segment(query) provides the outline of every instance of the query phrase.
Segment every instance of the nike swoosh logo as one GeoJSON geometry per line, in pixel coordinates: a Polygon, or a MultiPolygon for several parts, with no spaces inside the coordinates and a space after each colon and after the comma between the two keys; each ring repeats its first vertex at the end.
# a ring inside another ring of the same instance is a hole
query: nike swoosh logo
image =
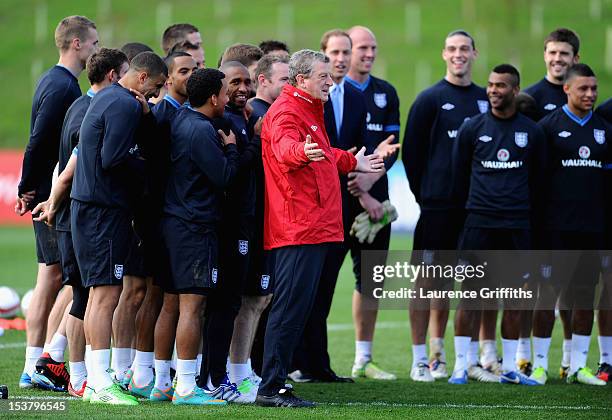
{"type": "Polygon", "coordinates": [[[520,383],[520,378],[518,377],[513,378],[515,379],[510,379],[509,377],[504,376],[504,378],[506,381],[518,384],[520,383]]]}

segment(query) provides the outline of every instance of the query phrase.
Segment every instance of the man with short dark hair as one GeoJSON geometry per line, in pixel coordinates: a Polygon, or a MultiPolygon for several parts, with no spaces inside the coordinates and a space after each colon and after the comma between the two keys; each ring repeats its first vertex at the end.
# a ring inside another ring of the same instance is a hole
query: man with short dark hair
{"type": "Polygon", "coordinates": [[[162,36],[161,47],[165,54],[169,54],[171,48],[186,41],[198,47],[202,47],[202,38],[199,29],[193,25],[188,23],[180,23],[178,24],[174,24],[166,28],[162,36]]]}
{"type": "MultiPolygon", "coordinates": [[[[260,151],[255,166],[256,199],[255,204],[255,228],[251,250],[252,254],[247,283],[242,299],[242,305],[236,319],[236,326],[230,349],[230,369],[232,364],[237,371],[249,372],[252,385],[258,386],[262,379],[254,371],[260,372],[263,358],[265,329],[268,311],[274,290],[274,260],[270,252],[264,250],[263,244],[264,230],[264,174],[260,151]]],[[[288,59],[277,55],[267,54],[262,57],[255,70],[256,80],[256,96],[249,101],[252,111],[249,121],[249,132],[253,132],[252,142],[258,143],[261,148],[261,127],[262,119],[288,82],[288,59]]],[[[241,393],[246,393],[243,386],[241,393]]]]}
{"type": "MultiPolygon", "coordinates": [[[[39,203],[48,199],[51,188],[52,173],[57,162],[62,125],[67,109],[81,94],[78,82],[78,76],[85,67],[87,58],[98,49],[98,38],[95,24],[84,16],[71,16],[63,19],[58,25],[55,31],[55,43],[59,51],[59,63],[43,74],[37,84],[33,100],[29,142],[24,153],[22,174],[18,189],[18,196],[15,210],[19,215],[23,215],[39,203]]],[[[61,294],[66,298],[55,299],[61,287],[61,274],[60,261],[55,230],[41,222],[33,221],[38,261],[38,273],[31,306],[26,318],[27,326],[27,339],[25,364],[19,383],[20,388],[30,388],[36,362],[43,352],[42,343],[48,343],[47,347],[65,349],[66,340],[59,337],[54,341],[48,334],[56,331],[70,298],[69,291],[61,294]]]]}
{"type": "Polygon", "coordinates": [[[154,52],[148,45],[137,42],[131,42],[123,45],[120,49],[127,57],[129,63],[137,55],[142,52],[154,52]]]}
{"type": "MultiPolygon", "coordinates": [[[[546,67],[546,76],[540,81],[526,88],[525,92],[535,99],[538,117],[539,120],[567,103],[567,96],[563,88],[563,83],[568,70],[573,65],[579,62],[580,41],[578,35],[573,31],[567,28],[558,28],[551,32],[544,41],[544,60],[546,67]]],[[[529,370],[531,366],[531,352],[530,333],[533,322],[525,312],[522,317],[521,336],[519,341],[518,358],[517,362],[529,370]]],[[[571,312],[567,310],[560,310],[560,317],[563,327],[564,338],[562,348],[562,358],[560,372],[561,378],[565,378],[570,364],[572,331],[571,330],[571,312]]],[[[561,303],[566,299],[563,293],[560,298],[561,303]]]]}
{"type": "MultiPolygon", "coordinates": [[[[414,236],[412,264],[455,264],[455,259],[446,260],[444,251],[454,251],[457,246],[458,237],[463,224],[463,209],[458,209],[452,195],[451,172],[452,148],[460,126],[465,120],[488,110],[488,102],[485,90],[472,82],[472,66],[478,55],[473,39],[468,32],[457,30],[447,34],[441,56],[447,65],[445,78],[419,94],[412,106],[407,120],[402,151],[402,159],[411,189],[421,210],[414,236]]],[[[448,316],[448,300],[419,300],[410,301],[410,316],[413,354],[411,379],[421,382],[432,382],[436,379],[448,377],[444,347],[444,338],[448,316]],[[425,343],[428,325],[430,330],[430,346],[431,362],[427,357],[425,343]]],[[[440,279],[429,279],[417,278],[414,290],[429,289],[447,289],[453,285],[440,279]]],[[[468,374],[475,379],[498,382],[498,378],[483,371],[472,361],[468,368],[468,374]]],[[[475,347],[477,356],[478,339],[470,344],[475,347]]]]}
{"type": "Polygon", "coordinates": [[[256,77],[254,72],[258,62],[264,54],[260,48],[251,44],[238,43],[230,46],[223,53],[219,60],[219,66],[226,62],[233,61],[237,61],[244,65],[248,69],[253,85],[254,85],[256,77]]]}
{"type": "Polygon", "coordinates": [[[565,28],[560,28],[551,32],[546,38],[544,42],[544,59],[546,67],[546,76],[540,81],[526,88],[524,91],[534,98],[536,102],[538,111],[541,118],[561,107],[565,104],[567,99],[563,87],[564,78],[569,68],[578,62],[580,57],[579,54],[580,42],[576,33],[569,29],[565,28]]]}
{"type": "Polygon", "coordinates": [[[172,275],[167,291],[178,294],[179,302],[179,316],[176,331],[177,381],[172,400],[174,404],[207,405],[212,404],[217,405],[226,404],[226,401],[216,399],[196,384],[197,355],[202,337],[201,317],[207,295],[221,279],[218,263],[218,242],[217,229],[221,221],[224,192],[236,176],[239,157],[234,134],[213,129],[212,120],[223,115],[225,105],[228,101],[227,84],[223,73],[215,69],[199,69],[193,72],[187,83],[187,89],[190,106],[179,108],[171,122],[171,166],[161,226],[166,249],[169,256],[172,275]]]}
{"type": "Polygon", "coordinates": [[[290,53],[288,46],[284,42],[276,40],[268,40],[262,41],[259,45],[259,47],[262,51],[264,55],[270,54],[279,56],[289,59],[290,53]]]}
{"type": "Polygon", "coordinates": [[[217,288],[212,292],[206,309],[205,336],[203,350],[203,362],[200,376],[202,384],[217,398],[240,403],[251,403],[255,401],[256,389],[249,383],[249,375],[241,369],[236,369],[230,358],[228,378],[226,366],[235,325],[234,321],[241,307],[241,298],[246,284],[251,252],[255,207],[255,180],[253,171],[256,160],[261,154],[259,145],[253,143],[247,129],[247,122],[244,112],[251,86],[251,79],[247,68],[238,61],[227,61],[219,69],[226,75],[228,100],[222,118],[213,120],[214,125],[218,128],[229,130],[235,135],[237,148],[240,156],[236,177],[226,190],[225,199],[222,204],[222,219],[219,226],[220,282],[217,288]],[[244,392],[238,392],[232,384],[240,385],[244,392]]]}
{"type": "Polygon", "coordinates": [[[158,56],[150,52],[144,52],[134,58],[127,73],[119,82],[104,89],[96,95],[92,101],[81,126],[79,152],[72,189],[71,227],[75,252],[85,287],[93,287],[92,304],[88,308],[93,317],[85,322],[85,330],[90,339],[92,347],[92,370],[89,380],[94,391],[91,397],[91,402],[125,405],[138,405],[136,399],[123,394],[118,386],[114,384],[107,370],[110,365],[110,343],[113,314],[121,295],[124,265],[127,257],[134,197],[138,196],[138,179],[143,175],[142,161],[132,154],[135,148],[135,134],[143,114],[149,113],[147,99],[158,94],[167,77],[167,67],[158,56]]]}
{"type": "Polygon", "coordinates": [[[171,54],[177,52],[186,52],[193,56],[196,61],[197,68],[205,68],[205,53],[203,48],[201,44],[194,44],[188,41],[184,41],[174,45],[169,51],[168,54],[171,54]]]}
{"type": "Polygon", "coordinates": [[[352,171],[379,171],[385,163],[376,154],[365,156],[365,146],[354,156],[348,152],[331,147],[324,128],[323,103],[328,100],[331,81],[329,60],[324,54],[310,50],[302,50],[293,54],[289,63],[289,82],[265,116],[262,131],[262,154],[264,162],[265,184],[264,249],[274,250],[275,264],[275,294],[267,323],[262,379],[256,401],[259,405],[277,407],[311,407],[313,403],[299,399],[285,383],[295,347],[301,335],[314,301],[323,261],[331,243],[343,241],[340,188],[337,174],[352,171]]]}
{"type": "MultiPolygon", "coordinates": [[[[168,55],[164,60],[168,68],[169,75],[166,84],[168,91],[152,109],[158,128],[157,143],[147,157],[147,164],[150,169],[148,175],[150,179],[149,205],[146,206],[149,222],[148,227],[145,232],[147,243],[145,259],[152,269],[153,281],[147,293],[153,295],[153,299],[162,299],[159,313],[143,315],[148,317],[150,324],[142,327],[154,330],[154,344],[149,342],[146,351],[155,351],[153,364],[155,369],[154,384],[147,397],[153,401],[171,401],[173,394],[171,371],[171,362],[178,318],[178,294],[167,293],[157,296],[160,290],[164,291],[171,290],[169,286],[170,278],[168,257],[163,247],[163,240],[158,226],[163,210],[167,180],[170,167],[170,124],[176,113],[188,101],[187,83],[191,75],[197,68],[194,58],[186,52],[176,52],[168,55]]],[[[153,376],[152,370],[148,368],[142,371],[146,377],[141,380],[137,377],[141,373],[134,369],[134,383],[149,384],[153,376]]],[[[143,309],[150,313],[150,307],[143,305],[143,309]]]]}
{"type": "Polygon", "coordinates": [[[596,377],[586,365],[594,314],[594,295],[601,268],[599,250],[603,249],[606,224],[604,186],[605,166],[610,163],[611,149],[607,141],[611,133],[610,125],[593,110],[597,97],[597,79],[590,67],[584,64],[574,64],[566,73],[563,88],[567,96],[567,103],[541,120],[539,124],[546,136],[550,158],[546,187],[547,192],[541,226],[544,248],[553,251],[549,267],[550,273],[540,284],[538,307],[534,314],[534,371],[530,377],[543,385],[547,381],[548,355],[555,318],[554,311],[557,298],[562,290],[570,299],[567,303],[572,314],[572,333],[570,365],[567,378],[568,383],[581,383],[589,385],[605,385],[606,381],[596,377]]]}
{"type": "MultiPolygon", "coordinates": [[[[454,190],[459,203],[465,206],[467,214],[458,247],[460,251],[497,250],[529,250],[531,246],[531,220],[538,208],[534,199],[541,195],[542,181],[546,163],[545,142],[542,131],[534,122],[517,112],[515,99],[520,89],[520,75],[512,65],[503,64],[495,67],[489,75],[487,90],[491,111],[471,118],[462,125],[454,145],[452,162],[454,190]]],[[[538,385],[536,382],[517,371],[515,360],[520,327],[516,300],[504,299],[504,310],[502,323],[503,362],[500,382],[506,384],[538,385]]],[[[472,338],[474,322],[481,310],[476,304],[482,302],[461,299],[455,317],[455,350],[456,360],[449,384],[467,384],[468,378],[467,356],[472,338]]],[[[513,284],[502,283],[502,287],[519,286],[523,279],[523,266],[517,262],[512,268],[505,267],[505,272],[513,272],[509,277],[513,284]]],[[[491,286],[475,278],[462,283],[463,290],[478,291],[485,286],[491,286]]],[[[466,257],[473,266],[479,263],[470,257],[466,257]]]]}
{"type": "MultiPolygon", "coordinates": [[[[91,348],[84,334],[83,323],[90,291],[82,286],[81,278],[73,247],[70,226],[70,201],[66,199],[69,194],[72,183],[78,150],[79,134],[82,121],[92,99],[97,92],[113,83],[117,82],[127,71],[128,67],[127,57],[119,50],[102,48],[99,52],[92,54],[87,61],[86,70],[91,86],[87,93],[76,100],[67,111],[62,130],[59,155],[58,180],[53,186],[48,200],[39,204],[33,212],[40,215],[34,220],[44,222],[50,225],[55,225],[62,269],[63,284],[71,286],[73,291],[73,299],[69,313],[65,314],[65,327],[70,357],[70,382],[66,385],[70,396],[83,397],[86,387],[87,372],[83,356],[90,357],[91,348]]],[[[56,368],[51,368],[52,364],[63,365],[63,349],[60,354],[45,354],[38,360],[35,376],[37,382],[52,384],[57,388],[66,388],[63,383],[56,382],[56,368]]]]}

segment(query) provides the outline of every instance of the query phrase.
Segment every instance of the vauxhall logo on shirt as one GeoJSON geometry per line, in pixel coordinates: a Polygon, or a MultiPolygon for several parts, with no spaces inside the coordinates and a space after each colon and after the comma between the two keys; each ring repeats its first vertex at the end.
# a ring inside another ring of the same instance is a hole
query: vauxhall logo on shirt
{"type": "Polygon", "coordinates": [[[485,168],[490,169],[514,169],[522,167],[523,161],[510,161],[511,154],[508,149],[502,148],[496,152],[497,161],[481,161],[481,165],[485,168]]]}
{"type": "Polygon", "coordinates": [[[562,167],[585,167],[602,168],[602,162],[598,160],[592,160],[588,158],[591,156],[591,151],[589,147],[583,144],[578,150],[578,154],[581,159],[565,159],[561,160],[562,167]]]}

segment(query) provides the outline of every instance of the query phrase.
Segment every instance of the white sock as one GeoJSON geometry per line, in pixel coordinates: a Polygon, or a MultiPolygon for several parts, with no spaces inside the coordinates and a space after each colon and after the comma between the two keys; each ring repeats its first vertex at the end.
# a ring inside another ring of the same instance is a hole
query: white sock
{"type": "Polygon", "coordinates": [[[249,377],[250,373],[249,365],[247,363],[241,364],[230,363],[229,370],[229,379],[231,383],[240,384],[244,379],[249,377]]]}
{"type": "Polygon", "coordinates": [[[455,356],[455,361],[454,372],[460,371],[461,372],[467,370],[468,366],[467,362],[467,358],[470,346],[471,337],[467,336],[454,336],[455,356]]]}
{"type": "Polygon", "coordinates": [[[372,359],[372,341],[355,341],[355,356],[354,365],[361,367],[372,359]]]}
{"type": "Polygon", "coordinates": [[[197,363],[196,368],[197,370],[195,371],[199,372],[201,371],[202,357],[203,359],[202,353],[198,353],[197,357],[196,358],[197,363]]]}
{"type": "Polygon", "coordinates": [[[136,351],[136,353],[133,365],[134,366],[133,373],[133,382],[138,386],[145,386],[149,384],[154,378],[153,370],[154,356],[154,352],[146,352],[136,351]]]}
{"type": "Polygon", "coordinates": [[[27,346],[25,354],[25,362],[23,372],[28,374],[31,377],[35,369],[35,365],[37,361],[43,353],[43,347],[37,347],[27,346]]]}
{"type": "Polygon", "coordinates": [[[580,369],[586,367],[586,365],[588,354],[590,342],[590,334],[589,336],[574,334],[572,334],[572,338],[571,342],[572,344],[570,366],[569,374],[571,375],[580,369]]]}
{"type": "Polygon", "coordinates": [[[247,363],[249,370],[250,374],[253,370],[251,362],[251,358],[248,358],[247,363]]]}
{"type": "Polygon", "coordinates": [[[85,348],[85,359],[86,369],[88,373],[94,372],[91,364],[91,345],[86,345],[85,348]]]}
{"type": "Polygon", "coordinates": [[[612,336],[602,336],[598,336],[598,340],[600,352],[600,364],[605,363],[612,364],[612,336]]]}
{"type": "Polygon", "coordinates": [[[503,351],[502,355],[503,359],[502,364],[502,368],[503,372],[511,372],[517,370],[516,363],[516,352],[518,345],[518,340],[514,339],[506,339],[502,338],[502,347],[503,351]]]}
{"type": "Polygon", "coordinates": [[[432,359],[438,357],[441,362],[446,362],[446,356],[444,346],[444,339],[440,337],[433,337],[429,339],[430,347],[430,358],[432,359]]]}
{"type": "Polygon", "coordinates": [[[208,376],[206,387],[209,390],[214,390],[216,388],[212,382],[212,380],[210,374],[208,376]]]}
{"type": "Polygon", "coordinates": [[[428,363],[428,362],[426,350],[426,345],[424,344],[420,344],[416,345],[412,345],[412,351],[413,357],[412,364],[412,368],[416,367],[419,363],[429,364],[428,363]]]}
{"type": "Polygon", "coordinates": [[[111,366],[115,374],[116,380],[122,381],[125,375],[126,371],[130,368],[131,364],[131,348],[112,348],[112,364],[111,366]]]}
{"type": "Polygon", "coordinates": [[[570,365],[571,359],[572,340],[570,339],[565,339],[563,340],[562,353],[562,360],[561,365],[566,367],[570,365]]]}
{"type": "Polygon", "coordinates": [[[133,365],[134,360],[136,355],[136,351],[138,351],[134,348],[130,348],[130,366],[133,365]]]}
{"type": "Polygon", "coordinates": [[[196,385],[195,378],[196,372],[196,368],[197,360],[195,359],[191,360],[177,359],[177,383],[176,387],[175,392],[182,396],[187,395],[192,392],[196,385]]]}
{"type": "Polygon", "coordinates": [[[519,338],[518,343],[516,356],[516,360],[521,360],[521,359],[529,361],[531,361],[531,345],[530,338],[528,337],[526,338],[519,338]]]}
{"type": "Polygon", "coordinates": [[[470,344],[469,349],[467,357],[467,363],[468,367],[474,366],[478,364],[478,357],[479,345],[478,341],[471,340],[470,344]]]}
{"type": "Polygon", "coordinates": [[[481,340],[480,343],[481,351],[480,362],[482,366],[487,367],[493,363],[497,361],[498,357],[497,356],[497,349],[495,340],[481,340]]]}
{"type": "Polygon", "coordinates": [[[533,336],[533,341],[534,359],[533,364],[534,369],[541,367],[548,371],[548,360],[549,350],[551,342],[551,338],[549,337],[542,338],[533,336]]]}
{"type": "Polygon", "coordinates": [[[80,362],[69,362],[70,372],[70,382],[74,390],[80,391],[84,383],[87,378],[87,373],[86,366],[84,361],[80,362]]]}
{"type": "Polygon", "coordinates": [[[171,365],[172,369],[177,370],[177,357],[176,346],[176,342],[175,344],[171,360],[171,365]]]}
{"type": "Polygon", "coordinates": [[[67,338],[63,335],[55,332],[50,343],[45,345],[46,350],[42,351],[47,351],[53,360],[59,362],[64,362],[64,352],[66,348],[67,344],[67,338]]]}
{"type": "Polygon", "coordinates": [[[103,389],[113,384],[113,382],[107,371],[110,365],[110,357],[111,353],[110,349],[91,350],[92,366],[92,371],[89,376],[89,381],[93,380],[92,386],[96,392],[100,392],[103,389]]]}
{"type": "Polygon", "coordinates": [[[171,385],[172,381],[170,373],[171,366],[171,362],[168,360],[162,360],[154,359],[155,369],[155,387],[162,390],[168,389],[171,385]]]}

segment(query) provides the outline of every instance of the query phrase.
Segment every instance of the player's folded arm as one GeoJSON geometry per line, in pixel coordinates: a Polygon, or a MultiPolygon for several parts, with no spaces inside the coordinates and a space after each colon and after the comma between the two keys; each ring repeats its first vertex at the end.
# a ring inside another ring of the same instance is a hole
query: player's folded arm
{"type": "Polygon", "coordinates": [[[207,126],[193,131],[190,137],[190,156],[199,169],[203,171],[211,182],[218,188],[225,188],[230,185],[236,176],[238,168],[239,153],[235,144],[227,144],[224,151],[220,146],[220,142],[218,136],[211,124],[207,126]]]}

